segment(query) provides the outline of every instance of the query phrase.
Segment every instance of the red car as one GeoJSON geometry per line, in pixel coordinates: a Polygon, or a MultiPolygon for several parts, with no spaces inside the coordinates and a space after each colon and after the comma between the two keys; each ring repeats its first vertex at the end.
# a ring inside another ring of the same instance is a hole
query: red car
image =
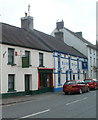
{"type": "Polygon", "coordinates": [[[94,79],[86,79],[83,81],[87,84],[89,84],[90,89],[98,89],[98,80],[94,79]]]}
{"type": "Polygon", "coordinates": [[[88,92],[89,90],[89,85],[84,83],[84,81],[80,81],[70,80],[68,81],[66,81],[63,86],[63,91],[65,94],[72,93],[78,93],[82,94],[84,92],[88,92]]]}

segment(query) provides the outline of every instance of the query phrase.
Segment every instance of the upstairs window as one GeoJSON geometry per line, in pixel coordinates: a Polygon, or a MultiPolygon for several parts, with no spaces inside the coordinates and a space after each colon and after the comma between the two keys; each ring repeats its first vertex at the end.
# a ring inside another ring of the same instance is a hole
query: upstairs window
{"type": "Polygon", "coordinates": [[[95,54],[95,50],[93,50],[94,56],[95,54]]]}
{"type": "Polygon", "coordinates": [[[30,66],[30,52],[29,51],[25,51],[25,57],[22,57],[22,67],[25,68],[30,66]]]}
{"type": "Polygon", "coordinates": [[[39,67],[43,67],[43,53],[39,53],[39,67]]]}
{"type": "Polygon", "coordinates": [[[90,47],[90,54],[92,54],[92,49],[90,47]]]}
{"type": "Polygon", "coordinates": [[[13,65],[14,63],[14,49],[10,48],[8,48],[8,64],[13,65]]]}

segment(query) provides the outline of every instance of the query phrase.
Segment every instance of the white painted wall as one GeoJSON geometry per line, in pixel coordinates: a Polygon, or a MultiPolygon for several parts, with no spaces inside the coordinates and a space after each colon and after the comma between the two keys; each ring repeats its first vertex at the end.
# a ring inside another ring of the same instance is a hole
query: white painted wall
{"type": "MultiPolygon", "coordinates": [[[[71,57],[71,63],[70,61],[71,68],[73,71],[72,78],[73,80],[73,75],[74,73],[75,75],[75,80],[78,80],[78,74],[75,74],[76,73],[78,72],[77,65],[77,59],[79,59],[79,68],[81,72],[80,76],[80,80],[84,80],[83,70],[82,67],[82,63],[84,60],[84,58],[82,58],[71,56],[66,55],[66,59],[64,54],[61,54],[60,60],[61,74],[61,84],[59,87],[58,82],[58,60],[57,53],[53,54],[55,55],[54,58],[55,63],[54,61],[55,64],[54,65],[55,69],[54,72],[54,82],[55,88],[59,88],[63,86],[63,85],[66,81],[66,71],[70,70],[69,69],[69,62],[68,57],[71,57]]],[[[70,74],[68,74],[68,80],[70,80],[70,74]]]]}
{"type": "MultiPolygon", "coordinates": [[[[31,84],[30,89],[33,90],[37,90],[38,88],[38,74],[39,58],[39,52],[44,54],[44,66],[47,68],[51,68],[55,67],[53,65],[53,54],[49,52],[41,51],[30,49],[19,47],[12,46],[6,45],[2,45],[2,53],[0,51],[0,55],[1,57],[3,53],[7,52],[6,53],[4,56],[3,58],[2,56],[2,83],[1,87],[2,85],[2,90],[0,92],[3,93],[7,93],[8,89],[8,74],[15,74],[15,90],[18,92],[25,91],[25,87],[24,78],[25,74],[27,74],[31,75],[31,84]],[[32,66],[28,68],[22,68],[22,59],[20,55],[20,51],[24,51],[25,50],[30,51],[30,62],[32,66]],[[13,66],[7,64],[8,62],[8,48],[12,48],[16,50],[14,51],[18,53],[18,56],[13,57],[15,58],[15,64],[17,65],[13,66]]],[[[1,70],[0,72],[1,74],[1,70]]]]}
{"type": "Polygon", "coordinates": [[[88,63],[89,61],[88,66],[88,72],[89,70],[88,75],[89,78],[94,78],[95,80],[96,76],[96,72],[94,68],[95,65],[95,68],[97,64],[96,57],[97,56],[96,53],[97,55],[96,50],[92,49],[93,48],[88,47],[88,63]],[[91,54],[90,52],[91,50],[91,54]],[[91,60],[92,60],[92,61],[91,62],[91,60]],[[92,72],[91,73],[91,71],[92,71],[92,72]]]}

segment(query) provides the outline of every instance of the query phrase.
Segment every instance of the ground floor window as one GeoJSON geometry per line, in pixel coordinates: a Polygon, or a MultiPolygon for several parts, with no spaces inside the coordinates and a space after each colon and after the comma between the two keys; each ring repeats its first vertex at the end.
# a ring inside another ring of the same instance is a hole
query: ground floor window
{"type": "Polygon", "coordinates": [[[51,87],[51,76],[52,78],[51,74],[47,73],[40,73],[40,87],[51,87]]]}
{"type": "Polygon", "coordinates": [[[9,74],[8,77],[8,91],[14,91],[14,88],[15,84],[14,86],[15,80],[15,75],[13,74],[9,74]]]}
{"type": "Polygon", "coordinates": [[[52,74],[53,70],[39,70],[39,88],[51,88],[53,85],[53,72],[52,74]]]}
{"type": "Polygon", "coordinates": [[[68,81],[68,71],[66,71],[66,81],[68,81]]]}
{"type": "Polygon", "coordinates": [[[70,80],[72,80],[72,71],[70,71],[70,80]]]}

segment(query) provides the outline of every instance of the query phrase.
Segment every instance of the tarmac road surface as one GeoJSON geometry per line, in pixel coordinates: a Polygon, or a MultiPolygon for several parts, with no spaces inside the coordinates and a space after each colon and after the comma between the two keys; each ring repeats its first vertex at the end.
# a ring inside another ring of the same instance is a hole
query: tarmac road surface
{"type": "Polygon", "coordinates": [[[96,118],[96,91],[94,90],[89,92],[81,94],[66,95],[62,92],[51,93],[51,92],[38,95],[37,95],[33,97],[32,96],[32,100],[18,103],[11,104],[5,105],[2,108],[2,117],[5,118],[15,118],[12,120],[19,120],[25,118],[96,118]]]}

